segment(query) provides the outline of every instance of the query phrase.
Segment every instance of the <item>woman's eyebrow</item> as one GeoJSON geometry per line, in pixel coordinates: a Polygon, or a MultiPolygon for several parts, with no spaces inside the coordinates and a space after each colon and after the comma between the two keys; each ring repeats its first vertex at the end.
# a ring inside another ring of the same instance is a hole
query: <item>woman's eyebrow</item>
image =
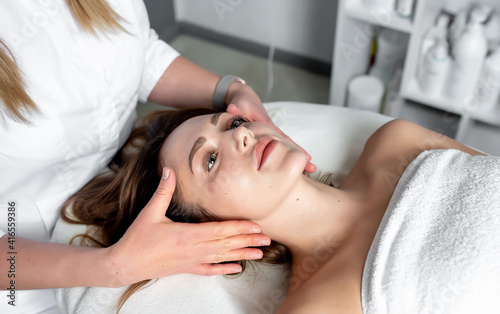
{"type": "Polygon", "coordinates": [[[211,117],[211,124],[215,126],[217,126],[217,125],[219,118],[223,112],[219,112],[215,114],[211,117]]]}
{"type": "Polygon", "coordinates": [[[204,137],[199,137],[194,144],[189,155],[189,167],[193,175],[194,175],[194,173],[192,169],[192,162],[193,158],[196,153],[203,145],[206,141],[207,139],[204,137]]]}
{"type": "MultiPolygon", "coordinates": [[[[196,153],[204,144],[207,140],[205,137],[199,137],[194,144],[189,155],[189,167],[192,173],[193,175],[194,173],[192,169],[192,161],[196,153]]],[[[223,112],[219,112],[211,116],[210,122],[212,125],[217,126],[219,118],[223,112]]]]}

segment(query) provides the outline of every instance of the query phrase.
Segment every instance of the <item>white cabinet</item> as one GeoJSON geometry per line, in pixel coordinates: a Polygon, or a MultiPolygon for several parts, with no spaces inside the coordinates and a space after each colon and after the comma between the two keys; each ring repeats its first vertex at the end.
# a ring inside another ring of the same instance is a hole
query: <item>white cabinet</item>
{"type": "MultiPolygon", "coordinates": [[[[443,119],[451,114],[459,115],[459,120],[454,137],[458,140],[492,154],[500,154],[500,105],[489,112],[481,111],[465,102],[455,102],[441,95],[434,96],[423,93],[417,83],[416,78],[419,63],[421,42],[426,32],[432,25],[441,11],[447,6],[446,0],[417,0],[412,19],[401,17],[388,8],[369,8],[360,0],[339,0],[339,5],[337,13],[337,24],[334,45],[334,51],[329,104],[341,106],[345,105],[346,92],[349,81],[354,77],[367,72],[370,60],[371,45],[374,34],[374,26],[386,27],[407,34],[409,40],[399,88],[396,92],[396,101],[404,107],[411,103],[425,111],[425,108],[435,108],[434,112],[441,115],[443,119]],[[475,128],[476,124],[487,124],[478,134],[475,128]],[[489,132],[487,137],[483,132],[489,132]]],[[[499,0],[479,0],[474,1],[495,6],[499,0]]],[[[418,110],[412,110],[412,115],[418,115],[418,110]]],[[[465,1],[466,5],[472,1],[465,1]]]]}

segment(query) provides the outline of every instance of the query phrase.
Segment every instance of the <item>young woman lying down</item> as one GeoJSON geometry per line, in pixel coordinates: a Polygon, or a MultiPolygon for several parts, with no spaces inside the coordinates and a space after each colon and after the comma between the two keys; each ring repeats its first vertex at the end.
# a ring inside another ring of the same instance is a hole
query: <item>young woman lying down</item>
{"type": "MultiPolygon", "coordinates": [[[[177,186],[165,216],[175,221],[198,222],[240,219],[257,222],[274,241],[264,251],[264,261],[292,265],[286,301],[279,308],[278,313],[361,313],[465,311],[489,308],[500,291],[500,161],[498,157],[486,156],[451,139],[404,120],[393,120],[380,127],[368,140],[358,161],[340,185],[335,187],[313,180],[302,172],[307,161],[305,153],[265,124],[247,121],[227,113],[216,113],[203,109],[157,113],[148,118],[146,125],[137,129],[113,170],[94,179],[70,200],[73,222],[97,226],[86,235],[107,247],[117,241],[155,192],[165,166],[174,170],[177,186]]],[[[141,286],[143,282],[131,286],[122,301],[141,286]]]]}

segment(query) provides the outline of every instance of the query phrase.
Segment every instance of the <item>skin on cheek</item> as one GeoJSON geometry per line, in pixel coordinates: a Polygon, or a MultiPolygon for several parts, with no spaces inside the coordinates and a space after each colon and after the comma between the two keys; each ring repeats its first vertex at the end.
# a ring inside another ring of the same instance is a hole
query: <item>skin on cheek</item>
{"type": "Polygon", "coordinates": [[[258,191],[256,191],[256,183],[252,180],[248,178],[241,178],[239,182],[240,191],[237,195],[239,196],[240,204],[246,206],[244,207],[249,208],[253,206],[256,206],[258,202],[257,201],[258,199],[267,196],[265,195],[256,195],[258,191]]]}
{"type": "Polygon", "coordinates": [[[215,201],[219,204],[223,201],[231,205],[232,200],[234,195],[241,195],[247,188],[247,186],[241,184],[242,182],[249,181],[248,175],[245,174],[241,165],[235,160],[221,160],[221,166],[214,171],[216,172],[209,175],[213,178],[208,178],[202,188],[203,197],[205,198],[205,202],[215,201]]]}
{"type": "Polygon", "coordinates": [[[252,218],[249,214],[251,209],[257,206],[258,199],[251,193],[249,191],[253,190],[251,180],[247,178],[232,178],[232,181],[220,180],[215,180],[206,185],[200,187],[198,193],[192,194],[193,196],[194,203],[201,206],[209,211],[210,213],[223,219],[248,219],[252,218]]]}

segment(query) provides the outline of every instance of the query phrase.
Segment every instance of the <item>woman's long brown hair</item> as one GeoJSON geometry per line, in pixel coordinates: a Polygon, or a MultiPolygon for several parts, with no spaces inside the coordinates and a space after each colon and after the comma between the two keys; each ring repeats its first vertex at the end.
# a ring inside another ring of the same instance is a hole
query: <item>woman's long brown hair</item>
{"type": "MultiPolygon", "coordinates": [[[[5,114],[13,120],[17,122],[30,123],[31,118],[39,112],[38,108],[27,92],[24,79],[14,56],[0,37],[0,102],[5,108],[5,114]]],[[[84,30],[96,35],[100,32],[119,31],[126,31],[120,24],[121,18],[109,5],[105,0],[65,0],[75,19],[84,30]]],[[[0,112],[0,119],[2,116],[2,112],[0,112]]]]}
{"type": "MultiPolygon", "coordinates": [[[[105,247],[111,246],[119,240],[154,194],[160,179],[161,171],[159,164],[159,153],[163,143],[172,131],[185,121],[193,117],[205,114],[216,113],[209,109],[189,109],[185,110],[157,112],[145,117],[141,126],[134,129],[127,143],[115,157],[110,165],[110,169],[95,178],[67,201],[63,206],[61,216],[66,222],[93,226],[83,235],[79,235],[86,245],[105,247]]],[[[204,209],[182,199],[182,192],[177,186],[165,216],[177,222],[198,222],[220,220],[204,209]]],[[[270,246],[262,248],[264,255],[262,261],[274,264],[283,264],[291,262],[291,257],[287,249],[281,244],[274,242],[270,246]]],[[[145,280],[128,287],[119,301],[118,310],[122,307],[127,298],[150,281],[145,280]]],[[[241,261],[242,266],[245,267],[245,262],[241,261]]]]}

